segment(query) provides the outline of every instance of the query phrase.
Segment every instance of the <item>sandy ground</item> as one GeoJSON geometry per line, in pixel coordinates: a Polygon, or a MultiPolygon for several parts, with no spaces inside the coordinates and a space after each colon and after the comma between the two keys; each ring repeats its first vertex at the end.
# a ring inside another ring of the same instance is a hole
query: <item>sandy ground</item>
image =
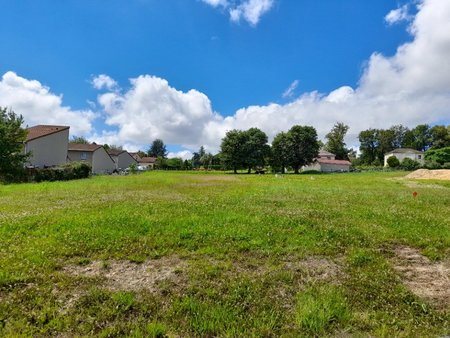
{"type": "Polygon", "coordinates": [[[419,169],[407,175],[405,178],[412,179],[429,179],[446,180],[450,180],[450,170],[448,169],[431,170],[425,169],[419,169]]]}

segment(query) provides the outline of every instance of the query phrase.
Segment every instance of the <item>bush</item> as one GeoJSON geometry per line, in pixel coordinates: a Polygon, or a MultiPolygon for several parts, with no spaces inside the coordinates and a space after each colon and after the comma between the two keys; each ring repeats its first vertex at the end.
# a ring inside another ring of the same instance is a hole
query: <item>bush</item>
{"type": "Polygon", "coordinates": [[[388,158],[387,161],[388,166],[392,168],[396,168],[396,167],[400,166],[400,162],[396,156],[392,156],[388,158]]]}
{"type": "Polygon", "coordinates": [[[432,170],[435,169],[442,169],[443,166],[437,162],[433,161],[427,161],[424,166],[424,168],[432,170]]]}
{"type": "Polygon", "coordinates": [[[436,162],[442,165],[446,163],[450,162],[450,147],[445,147],[447,148],[436,149],[432,149],[428,150],[425,154],[425,158],[427,161],[436,162]]]}
{"type": "Polygon", "coordinates": [[[401,162],[400,166],[402,169],[410,171],[415,170],[421,167],[420,163],[416,161],[409,158],[404,158],[401,162]]]}
{"type": "Polygon", "coordinates": [[[74,162],[65,165],[56,167],[40,169],[35,169],[30,172],[31,179],[37,182],[48,181],[63,181],[77,179],[88,178],[91,173],[91,167],[88,163],[82,162],[74,162]]]}

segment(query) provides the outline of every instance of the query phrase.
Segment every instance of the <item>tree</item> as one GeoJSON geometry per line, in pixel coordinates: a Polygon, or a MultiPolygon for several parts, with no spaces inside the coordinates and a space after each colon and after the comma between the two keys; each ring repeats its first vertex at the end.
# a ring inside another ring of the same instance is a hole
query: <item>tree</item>
{"type": "Polygon", "coordinates": [[[428,150],[425,154],[425,160],[438,163],[442,165],[446,163],[450,163],[450,147],[444,147],[446,148],[432,149],[428,150]]]}
{"type": "Polygon", "coordinates": [[[348,160],[348,154],[349,150],[347,149],[345,144],[344,139],[350,127],[341,122],[337,122],[326,136],[327,141],[325,145],[325,150],[326,150],[336,155],[336,159],[341,160],[348,160]]]}
{"type": "Polygon", "coordinates": [[[272,143],[271,156],[271,166],[276,170],[280,170],[284,174],[287,166],[289,162],[290,146],[288,134],[284,132],[279,132],[274,138],[272,143]]]}
{"type": "Polygon", "coordinates": [[[412,132],[414,139],[413,143],[414,149],[421,151],[425,151],[429,149],[431,147],[432,141],[430,126],[426,124],[421,124],[423,125],[417,125],[413,130],[412,128],[412,132]]]}
{"type": "Polygon", "coordinates": [[[222,140],[221,147],[221,159],[223,163],[226,167],[232,168],[235,174],[237,173],[237,169],[242,168],[245,163],[245,158],[246,154],[245,149],[245,145],[247,136],[243,131],[239,130],[232,130],[227,132],[225,136],[222,140]]]}
{"type": "Polygon", "coordinates": [[[377,141],[376,154],[377,158],[382,164],[384,161],[384,156],[386,153],[395,149],[396,136],[395,132],[392,128],[385,130],[381,129],[377,130],[375,135],[376,135],[377,141]]]}
{"type": "Polygon", "coordinates": [[[91,143],[84,137],[82,136],[73,136],[71,140],[70,139],[70,143],[79,144],[87,144],[91,143]]]}
{"type": "Polygon", "coordinates": [[[265,163],[270,151],[270,147],[268,144],[268,137],[264,132],[257,128],[251,128],[244,132],[245,136],[244,151],[245,155],[245,164],[248,170],[248,173],[251,173],[251,168],[264,167],[265,163]]]}
{"type": "Polygon", "coordinates": [[[375,129],[369,129],[360,132],[358,137],[360,142],[361,162],[365,164],[372,164],[377,158],[378,141],[377,132],[379,132],[375,129]]]}
{"type": "Polygon", "coordinates": [[[439,149],[441,148],[450,147],[450,125],[446,127],[443,125],[436,125],[430,129],[432,148],[433,149],[439,149]]]}
{"type": "Polygon", "coordinates": [[[23,172],[24,165],[29,155],[24,153],[24,145],[27,135],[27,131],[21,127],[24,118],[20,115],[16,115],[12,110],[7,111],[7,108],[0,108],[0,181],[13,181],[18,180],[18,176],[23,172]]]}
{"type": "Polygon", "coordinates": [[[164,143],[161,139],[155,139],[152,143],[149,150],[148,151],[148,156],[153,157],[161,157],[165,159],[167,156],[167,152],[166,147],[164,143]]]}
{"type": "Polygon", "coordinates": [[[295,173],[298,174],[301,167],[308,164],[312,163],[318,155],[319,151],[319,144],[317,138],[317,133],[314,127],[308,126],[302,126],[296,125],[291,128],[288,132],[289,152],[289,163],[293,168],[295,173]]]}

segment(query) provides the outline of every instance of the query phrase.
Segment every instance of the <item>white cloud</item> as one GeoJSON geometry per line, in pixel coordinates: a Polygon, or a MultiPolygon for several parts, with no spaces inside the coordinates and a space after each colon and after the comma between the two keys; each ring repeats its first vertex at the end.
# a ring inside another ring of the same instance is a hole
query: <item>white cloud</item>
{"type": "MultiPolygon", "coordinates": [[[[110,92],[100,95],[98,100],[107,115],[106,124],[119,127],[119,131],[110,142],[118,144],[131,143],[138,145],[149,144],[154,138],[160,138],[169,144],[179,144],[189,147],[198,145],[201,139],[201,135],[207,122],[219,118],[212,110],[210,101],[206,95],[195,90],[191,90],[185,93],[170,87],[167,81],[157,77],[145,75],[131,80],[131,88],[125,93],[110,92]]],[[[100,135],[99,138],[108,135],[100,135]]]]}
{"type": "Polygon", "coordinates": [[[385,17],[385,21],[390,25],[401,22],[402,21],[408,21],[413,18],[413,16],[409,14],[409,6],[406,4],[394,10],[391,10],[385,17]]]}
{"type": "Polygon", "coordinates": [[[96,89],[101,90],[101,89],[114,90],[118,89],[118,85],[116,81],[114,80],[109,76],[104,74],[100,74],[100,75],[93,77],[91,81],[92,86],[96,89]]]}
{"type": "Polygon", "coordinates": [[[249,23],[254,26],[257,25],[262,15],[263,15],[271,9],[274,3],[274,0],[246,0],[236,7],[230,9],[229,14],[230,12],[230,19],[234,22],[238,22],[242,19],[246,20],[249,23]]]}
{"type": "Polygon", "coordinates": [[[260,18],[272,8],[275,0],[239,0],[235,1],[221,0],[200,0],[211,6],[216,8],[220,7],[227,8],[232,22],[239,22],[243,19],[253,26],[256,26],[260,20],[260,18]]]}
{"type": "Polygon", "coordinates": [[[227,7],[228,5],[228,1],[226,0],[200,0],[203,2],[214,7],[220,7],[218,6],[227,7]]]}
{"type": "Polygon", "coordinates": [[[292,97],[299,84],[299,82],[298,80],[294,80],[287,89],[283,92],[282,97],[285,98],[292,97]]]}
{"type": "Polygon", "coordinates": [[[92,129],[92,122],[96,116],[91,110],[72,110],[70,107],[62,105],[62,95],[56,95],[51,92],[49,88],[44,86],[39,82],[35,80],[29,80],[19,76],[15,73],[10,71],[4,74],[0,82],[0,104],[11,108],[14,112],[23,116],[26,124],[30,126],[38,124],[44,124],[67,125],[71,127],[70,131],[72,135],[87,135],[92,129]]]}
{"type": "Polygon", "coordinates": [[[167,156],[167,158],[180,158],[184,160],[190,159],[193,157],[193,153],[191,151],[187,150],[181,150],[183,151],[175,152],[169,152],[167,156]]]}

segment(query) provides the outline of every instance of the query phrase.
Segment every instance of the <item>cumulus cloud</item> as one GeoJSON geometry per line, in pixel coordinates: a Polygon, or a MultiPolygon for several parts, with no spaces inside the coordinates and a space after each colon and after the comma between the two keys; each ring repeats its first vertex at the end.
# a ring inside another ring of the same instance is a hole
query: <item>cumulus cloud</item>
{"type": "Polygon", "coordinates": [[[104,74],[99,74],[101,75],[95,76],[92,78],[91,83],[94,88],[99,90],[103,89],[114,90],[118,89],[118,83],[109,76],[104,74]]]}
{"type": "Polygon", "coordinates": [[[238,1],[218,0],[201,0],[205,3],[211,6],[216,8],[218,7],[227,8],[230,16],[230,20],[237,23],[243,20],[247,21],[251,26],[256,26],[260,20],[260,18],[272,8],[275,0],[242,0],[238,1]]]}
{"type": "Polygon", "coordinates": [[[287,89],[283,92],[282,97],[285,98],[291,97],[295,94],[294,93],[298,86],[299,82],[298,80],[294,80],[287,89]]]}
{"type": "MultiPolygon", "coordinates": [[[[153,76],[145,75],[130,80],[131,88],[123,94],[116,92],[108,92],[99,96],[98,101],[106,114],[106,124],[118,127],[119,131],[110,143],[126,143],[133,140],[136,144],[149,144],[154,138],[160,138],[170,144],[180,144],[186,147],[196,147],[199,143],[206,123],[219,117],[212,109],[210,101],[206,95],[195,90],[190,90],[186,92],[179,91],[169,85],[166,80],[153,76]]],[[[109,135],[102,135],[103,139],[109,135]]]]}
{"type": "Polygon", "coordinates": [[[390,11],[385,17],[385,21],[390,25],[401,22],[402,21],[407,21],[413,18],[409,13],[409,8],[408,4],[407,4],[395,9],[390,11]]]}
{"type": "Polygon", "coordinates": [[[180,158],[184,160],[190,159],[193,157],[193,153],[191,151],[187,150],[181,150],[183,151],[175,152],[169,152],[167,156],[169,158],[180,158]]]}
{"type": "Polygon", "coordinates": [[[23,116],[26,124],[30,126],[40,124],[69,125],[71,128],[71,133],[78,135],[85,135],[92,131],[92,122],[96,116],[91,110],[73,110],[69,107],[62,104],[62,95],[57,95],[51,92],[49,88],[43,85],[38,81],[24,78],[11,71],[4,73],[0,82],[0,102],[2,106],[10,107],[14,112],[23,116]]]}

